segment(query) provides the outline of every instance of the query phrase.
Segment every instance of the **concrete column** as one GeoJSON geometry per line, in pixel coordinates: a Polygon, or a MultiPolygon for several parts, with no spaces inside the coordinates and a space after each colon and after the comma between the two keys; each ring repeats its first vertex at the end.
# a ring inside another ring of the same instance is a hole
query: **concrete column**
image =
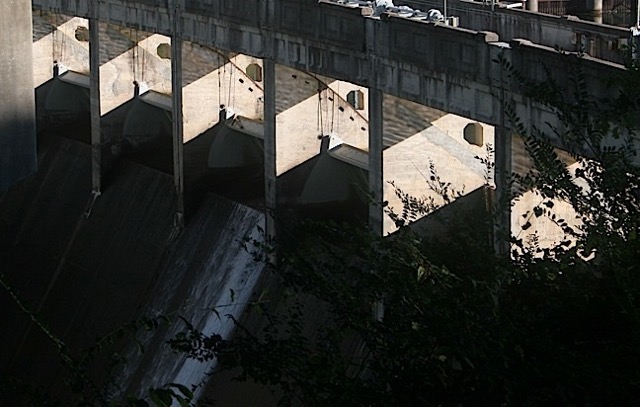
{"type": "Polygon", "coordinates": [[[90,106],[91,128],[92,164],[92,191],[95,196],[101,194],[102,166],[102,142],[101,119],[100,88],[100,41],[98,16],[99,8],[96,0],[90,2],[89,35],[90,73],[90,106]]]}
{"type": "Polygon", "coordinates": [[[498,126],[495,129],[495,177],[496,190],[494,232],[494,247],[498,255],[504,256],[508,256],[510,252],[511,224],[511,186],[512,164],[512,137],[510,132],[506,128],[498,126]]]}
{"type": "MultiPolygon", "coordinates": [[[[260,10],[260,20],[261,32],[265,39],[265,57],[263,61],[264,137],[263,144],[264,150],[265,204],[266,208],[265,221],[265,230],[267,239],[274,239],[276,235],[276,227],[277,193],[276,184],[277,180],[276,119],[276,83],[275,62],[274,58],[276,46],[273,36],[272,23],[276,13],[274,0],[263,1],[260,10]]],[[[276,260],[272,257],[271,262],[276,260]]]]}
{"type": "Polygon", "coordinates": [[[382,206],[383,198],[383,153],[382,149],[383,145],[382,137],[383,133],[383,95],[382,91],[370,87],[368,91],[369,127],[369,161],[368,165],[369,175],[369,188],[372,200],[369,207],[369,225],[373,233],[381,236],[383,232],[383,210],[382,206]]]}
{"type": "Polygon", "coordinates": [[[602,18],[603,0],[586,0],[586,10],[591,16],[593,21],[597,23],[602,23],[602,18]]]}
{"type": "Polygon", "coordinates": [[[183,108],[182,69],[182,37],[181,10],[180,6],[177,2],[172,12],[171,55],[172,97],[173,143],[173,157],[174,183],[176,195],[176,208],[175,221],[177,227],[184,227],[184,159],[183,136],[183,108]]]}
{"type": "Polygon", "coordinates": [[[538,0],[526,0],[526,9],[530,11],[537,12],[538,12],[538,0]]]}
{"type": "Polygon", "coordinates": [[[369,191],[371,195],[371,201],[369,207],[369,226],[372,232],[380,237],[383,233],[383,210],[382,206],[383,198],[383,155],[382,151],[383,113],[382,107],[383,99],[383,93],[377,87],[377,55],[376,28],[379,23],[376,19],[370,18],[366,20],[366,45],[368,61],[368,73],[369,87],[368,91],[369,133],[369,161],[368,165],[369,175],[369,191]]]}
{"type": "Polygon", "coordinates": [[[0,193],[17,182],[35,172],[37,167],[35,100],[33,82],[32,8],[30,0],[1,0],[0,5],[0,59],[0,136],[0,193]]]}
{"type": "Polygon", "coordinates": [[[267,212],[266,218],[265,230],[269,238],[275,237],[275,214],[277,207],[276,182],[276,94],[275,63],[272,59],[268,58],[263,60],[264,106],[264,148],[265,192],[265,200],[267,212]]]}

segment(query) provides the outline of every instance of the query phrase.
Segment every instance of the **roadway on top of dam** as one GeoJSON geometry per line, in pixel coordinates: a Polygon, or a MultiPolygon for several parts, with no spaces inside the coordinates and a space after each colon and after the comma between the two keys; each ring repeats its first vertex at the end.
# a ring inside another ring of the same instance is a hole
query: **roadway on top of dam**
{"type": "MultiPolygon", "coordinates": [[[[271,58],[277,63],[297,69],[381,90],[388,94],[493,125],[509,127],[503,112],[504,102],[511,102],[519,115],[530,125],[541,126],[556,119],[548,109],[530,102],[517,84],[495,60],[500,59],[507,61],[527,79],[545,80],[547,68],[558,83],[566,83],[576,57],[559,53],[550,46],[535,44],[525,40],[502,42],[497,34],[454,27],[385,14],[380,18],[365,16],[362,8],[323,2],[284,0],[269,1],[247,0],[241,3],[228,0],[137,0],[98,0],[94,2],[75,0],[33,0],[34,8],[75,16],[96,18],[100,21],[125,26],[210,46],[229,52],[240,53],[260,58],[271,58]],[[175,16],[179,16],[177,33],[173,23],[175,16]]],[[[593,97],[609,96],[616,90],[605,86],[601,79],[620,73],[625,68],[613,62],[586,56],[582,60],[588,90],[593,97]]]]}

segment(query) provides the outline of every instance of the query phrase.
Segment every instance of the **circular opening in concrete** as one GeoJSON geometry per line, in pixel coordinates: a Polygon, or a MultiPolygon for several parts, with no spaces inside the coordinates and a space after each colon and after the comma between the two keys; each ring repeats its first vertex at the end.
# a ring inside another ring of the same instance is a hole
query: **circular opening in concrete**
{"type": "Polygon", "coordinates": [[[158,46],[156,51],[158,56],[162,59],[171,59],[171,45],[168,43],[162,43],[158,46]]]}
{"type": "Polygon", "coordinates": [[[76,40],[83,42],[88,42],[89,40],[89,31],[87,27],[82,26],[78,26],[75,31],[75,36],[76,40]]]}

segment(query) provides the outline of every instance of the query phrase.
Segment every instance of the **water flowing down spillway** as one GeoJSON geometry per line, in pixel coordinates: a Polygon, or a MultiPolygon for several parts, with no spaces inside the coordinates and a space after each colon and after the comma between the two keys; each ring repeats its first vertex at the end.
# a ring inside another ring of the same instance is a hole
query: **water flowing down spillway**
{"type": "MultiPolygon", "coordinates": [[[[141,355],[133,344],[129,352],[127,368],[120,375],[123,389],[129,382],[129,391],[134,392],[171,383],[179,383],[188,386],[200,384],[215,366],[215,360],[205,363],[187,358],[185,354],[173,353],[166,342],[187,326],[175,317],[179,315],[188,320],[195,328],[208,335],[216,333],[227,339],[235,327],[227,315],[239,318],[244,311],[264,267],[262,263],[254,261],[250,248],[243,248],[242,241],[246,237],[251,241],[260,241],[263,214],[247,207],[215,196],[208,196],[198,212],[174,245],[174,249],[159,271],[157,286],[152,289],[152,296],[141,313],[151,316],[162,314],[171,314],[174,321],[166,330],[160,330],[146,338],[145,345],[149,353],[141,355]]],[[[195,393],[198,397],[202,385],[195,393]]]]}
{"type": "MultiPolygon", "coordinates": [[[[187,359],[184,354],[173,353],[165,342],[185,327],[178,314],[206,334],[217,333],[228,338],[234,326],[224,315],[241,316],[264,268],[243,245],[243,238],[260,241],[264,220],[262,212],[207,192],[198,200],[186,225],[180,232],[174,226],[175,201],[172,176],[126,160],[120,160],[112,171],[110,182],[98,199],[93,202],[89,217],[86,212],[91,199],[91,162],[90,145],[46,132],[40,137],[38,173],[0,196],[0,253],[4,260],[3,274],[19,296],[75,354],[95,344],[97,339],[134,320],[168,314],[176,322],[139,335],[146,352],[141,353],[132,339],[119,351],[127,360],[116,372],[118,387],[109,392],[114,399],[131,395],[143,396],[148,387],[162,387],[166,383],[198,384],[214,366],[187,359]],[[220,318],[210,310],[217,306],[220,318]]],[[[67,388],[63,381],[67,372],[60,364],[60,358],[51,343],[5,293],[0,292],[4,322],[13,328],[0,331],[0,342],[6,346],[0,354],[0,375],[7,377],[23,378],[58,397],[67,388]]],[[[73,129],[82,133],[86,128],[67,127],[55,130],[60,135],[73,129]]],[[[97,365],[97,380],[105,380],[106,371],[97,365]]],[[[22,400],[23,395],[17,393],[16,400],[22,400]]]]}

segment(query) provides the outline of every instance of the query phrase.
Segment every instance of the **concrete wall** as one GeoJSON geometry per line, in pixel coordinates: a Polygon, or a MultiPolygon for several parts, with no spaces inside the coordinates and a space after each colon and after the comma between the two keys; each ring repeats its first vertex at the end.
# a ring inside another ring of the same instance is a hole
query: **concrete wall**
{"type": "MultiPolygon", "coordinates": [[[[602,59],[617,62],[622,62],[622,55],[618,52],[620,47],[628,42],[631,34],[627,28],[604,25],[570,16],[559,16],[544,14],[522,9],[506,9],[506,3],[495,5],[492,10],[490,2],[482,2],[466,0],[447,0],[447,16],[459,16],[459,26],[475,30],[485,30],[496,32],[502,40],[507,41],[518,38],[527,39],[535,43],[552,47],[557,47],[569,51],[578,51],[583,49],[591,56],[602,59]]],[[[425,11],[431,8],[443,10],[443,0],[438,0],[395,0],[394,5],[405,5],[425,11]]]]}
{"type": "MultiPolygon", "coordinates": [[[[527,112],[526,118],[534,125],[544,126],[544,120],[554,117],[542,106],[532,104],[504,77],[500,65],[493,62],[499,54],[513,61],[516,69],[530,71],[530,65],[517,65],[517,61],[535,61],[537,67],[555,65],[551,73],[561,75],[567,71],[568,58],[558,65],[558,52],[551,47],[533,47],[519,43],[515,47],[501,41],[498,35],[402,18],[385,16],[380,20],[363,16],[363,10],[334,4],[285,0],[266,2],[250,1],[241,3],[216,0],[183,0],[179,2],[183,39],[230,52],[237,52],[256,57],[273,57],[277,63],[301,70],[351,82],[367,87],[377,75],[376,87],[389,94],[494,125],[503,125],[501,83],[508,90],[507,97],[512,100],[518,109],[527,112]]],[[[101,21],[168,35],[171,31],[170,19],[174,8],[166,8],[166,2],[101,0],[99,13],[101,21]]],[[[86,2],[65,0],[34,0],[35,7],[82,16],[87,16],[86,2]]],[[[603,60],[593,59],[586,71],[589,78],[608,78],[623,68],[603,60]]],[[[587,82],[594,95],[604,96],[596,91],[599,80],[587,82]]]]}
{"type": "Polygon", "coordinates": [[[3,0],[0,4],[0,85],[1,90],[0,95],[0,193],[18,181],[33,173],[37,168],[35,117],[35,100],[32,70],[32,35],[31,2],[27,0],[3,0]]]}
{"type": "Polygon", "coordinates": [[[583,50],[590,55],[600,59],[621,63],[624,62],[619,48],[628,43],[630,36],[629,30],[625,28],[604,25],[589,21],[582,20],[573,16],[555,16],[537,13],[532,11],[516,9],[501,9],[495,13],[487,13],[487,7],[479,3],[468,1],[459,1],[459,6],[468,12],[460,12],[460,24],[467,28],[489,30],[498,33],[503,40],[519,39],[526,39],[539,44],[571,51],[578,51],[583,50]],[[485,13],[477,13],[478,8],[485,13]]]}

